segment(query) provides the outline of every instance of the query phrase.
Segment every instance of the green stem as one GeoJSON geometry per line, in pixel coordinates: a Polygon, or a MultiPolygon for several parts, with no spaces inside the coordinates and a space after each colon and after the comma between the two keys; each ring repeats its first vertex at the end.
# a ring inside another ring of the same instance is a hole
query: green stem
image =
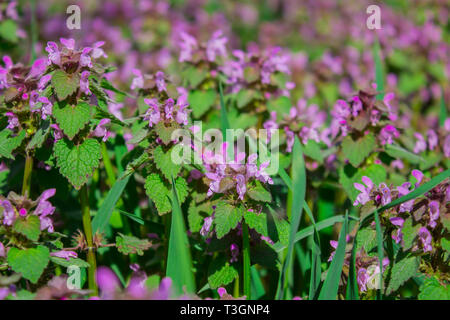
{"type": "Polygon", "coordinates": [[[83,226],[86,239],[88,247],[87,257],[87,261],[90,266],[88,269],[88,286],[91,291],[90,295],[94,296],[98,295],[98,290],[95,279],[96,269],[96,258],[93,246],[93,235],[91,221],[90,210],[89,206],[88,189],[86,184],[80,189],[80,199],[81,205],[83,226]]]}
{"type": "Polygon", "coordinates": [[[251,280],[250,265],[251,267],[250,260],[250,256],[249,235],[247,223],[243,222],[242,225],[243,247],[243,284],[244,294],[249,301],[251,298],[251,280]]]}
{"type": "Polygon", "coordinates": [[[22,188],[22,195],[28,197],[30,196],[31,179],[33,166],[33,157],[27,154],[25,164],[23,181],[22,188]]]}
{"type": "Polygon", "coordinates": [[[31,62],[35,61],[37,56],[35,47],[37,42],[38,35],[38,31],[36,19],[36,0],[32,0],[31,3],[31,62]]]}
{"type": "Polygon", "coordinates": [[[239,291],[239,279],[240,281],[239,274],[235,279],[234,286],[233,295],[236,299],[237,298],[240,296],[239,291]]]}

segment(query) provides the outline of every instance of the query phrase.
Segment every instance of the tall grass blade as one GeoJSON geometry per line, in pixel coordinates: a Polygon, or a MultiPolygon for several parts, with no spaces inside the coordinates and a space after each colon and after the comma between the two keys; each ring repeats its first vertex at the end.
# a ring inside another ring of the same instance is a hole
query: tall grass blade
{"type": "Polygon", "coordinates": [[[346,238],[348,231],[348,211],[345,216],[345,220],[341,229],[337,247],[332,261],[330,266],[328,270],[326,278],[324,282],[318,298],[320,300],[336,300],[337,295],[345,257],[346,238]]]}
{"type": "Polygon", "coordinates": [[[166,275],[172,279],[174,289],[176,294],[180,295],[183,294],[185,289],[187,293],[195,293],[195,284],[188,239],[184,221],[179,201],[177,192],[173,178],[172,179],[172,217],[169,241],[166,275]]]}
{"type": "Polygon", "coordinates": [[[380,289],[377,290],[377,299],[380,300],[382,299],[383,285],[383,271],[382,273],[383,267],[383,237],[380,220],[378,212],[375,210],[374,214],[376,229],[377,251],[377,256],[378,254],[380,273],[379,272],[380,280],[380,289]]]}
{"type": "Polygon", "coordinates": [[[447,118],[447,109],[445,101],[444,90],[442,86],[441,88],[441,94],[440,105],[439,122],[441,127],[444,127],[444,124],[447,118]]]}
{"type": "Polygon", "coordinates": [[[384,89],[384,73],[382,61],[381,62],[380,45],[378,40],[378,38],[374,44],[373,51],[374,62],[375,66],[375,80],[377,87],[377,91],[382,92],[375,97],[379,100],[383,99],[384,93],[383,95],[384,89]]]}
{"type": "Polygon", "coordinates": [[[296,136],[293,148],[293,155],[291,171],[292,186],[293,194],[296,196],[292,198],[291,211],[291,219],[289,241],[287,253],[280,273],[276,298],[278,299],[282,299],[287,278],[286,276],[289,272],[288,268],[292,268],[291,262],[292,258],[295,241],[295,236],[299,228],[304,202],[306,190],[306,174],[302,148],[297,136],[296,136]]]}
{"type": "Polygon", "coordinates": [[[95,216],[92,222],[92,225],[94,232],[104,232],[106,227],[108,224],[112,213],[115,207],[117,202],[121,196],[131,176],[130,174],[122,179],[117,180],[111,188],[101,206],[95,216]]]}

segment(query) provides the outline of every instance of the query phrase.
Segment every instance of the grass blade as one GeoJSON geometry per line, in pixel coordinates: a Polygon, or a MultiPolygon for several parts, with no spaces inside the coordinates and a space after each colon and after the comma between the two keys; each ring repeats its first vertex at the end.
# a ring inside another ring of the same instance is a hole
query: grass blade
{"type": "Polygon", "coordinates": [[[355,250],[356,252],[356,247],[354,243],[353,244],[350,262],[349,270],[349,274],[346,291],[346,300],[359,300],[359,292],[357,284],[356,265],[356,255],[355,250]]]}
{"type": "Polygon", "coordinates": [[[222,83],[223,82],[219,81],[219,92],[220,96],[221,114],[221,126],[224,142],[226,139],[226,130],[230,128],[230,127],[227,114],[226,105],[225,107],[223,92],[222,83]]]}
{"type": "Polygon", "coordinates": [[[320,237],[318,232],[313,214],[306,201],[304,204],[304,208],[307,214],[311,220],[314,231],[314,233],[311,254],[311,271],[310,280],[309,295],[309,300],[313,300],[315,297],[321,281],[321,252],[320,237]]]}
{"type": "Polygon", "coordinates": [[[112,213],[115,207],[117,202],[121,196],[131,176],[129,175],[121,179],[117,180],[113,186],[108,193],[100,208],[92,221],[92,225],[94,233],[98,231],[99,232],[104,232],[106,227],[108,224],[112,213]]]}
{"type": "Polygon", "coordinates": [[[439,122],[441,127],[444,127],[444,124],[447,118],[447,111],[444,94],[444,90],[442,86],[441,88],[441,92],[440,107],[439,122]]]}
{"type": "Polygon", "coordinates": [[[176,294],[180,295],[184,293],[183,287],[187,293],[195,293],[195,284],[188,239],[184,221],[174,181],[172,178],[172,217],[169,241],[166,275],[172,279],[176,294]]]}
{"type": "Polygon", "coordinates": [[[251,269],[252,288],[252,292],[254,292],[254,299],[259,299],[263,297],[266,293],[258,271],[255,266],[252,266],[251,269]]]}
{"type": "Polygon", "coordinates": [[[374,216],[375,220],[376,228],[377,252],[379,262],[380,274],[379,272],[380,278],[380,288],[377,292],[377,299],[380,300],[382,299],[383,285],[383,262],[382,264],[383,258],[383,236],[381,228],[381,225],[378,212],[375,210],[374,216]]]}
{"type": "MultiPolygon", "coordinates": [[[[382,65],[380,50],[381,52],[380,45],[378,40],[378,38],[374,44],[373,51],[374,62],[375,66],[375,80],[377,87],[377,91],[382,92],[384,91],[384,76],[383,63],[382,65]]],[[[380,93],[375,97],[379,100],[383,99],[384,94],[380,93]]]]}
{"type": "Polygon", "coordinates": [[[345,220],[341,229],[337,247],[332,261],[318,298],[320,300],[335,300],[338,292],[339,284],[343,267],[345,255],[346,240],[346,236],[348,232],[348,211],[345,216],[345,220]]]}
{"type": "Polygon", "coordinates": [[[283,264],[278,283],[278,290],[276,298],[282,300],[286,281],[286,276],[289,272],[288,269],[292,267],[291,262],[295,241],[295,236],[298,230],[300,224],[306,189],[306,174],[302,148],[297,136],[296,136],[293,148],[293,155],[291,171],[292,186],[293,194],[296,196],[292,198],[291,211],[291,220],[288,250],[283,264]]]}

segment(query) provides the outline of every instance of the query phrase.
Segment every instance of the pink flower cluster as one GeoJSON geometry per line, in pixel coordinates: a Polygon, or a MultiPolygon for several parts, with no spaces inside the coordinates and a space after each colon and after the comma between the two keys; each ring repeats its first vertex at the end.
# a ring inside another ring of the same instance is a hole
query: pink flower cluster
{"type": "Polygon", "coordinates": [[[160,122],[169,123],[174,121],[181,125],[188,125],[188,116],[191,111],[188,107],[189,105],[187,101],[187,94],[184,89],[179,88],[180,95],[177,99],[176,104],[173,98],[167,99],[164,103],[160,104],[156,98],[148,99],[144,99],[144,101],[149,107],[144,116],[144,120],[149,121],[149,127],[152,127],[160,122]]]}

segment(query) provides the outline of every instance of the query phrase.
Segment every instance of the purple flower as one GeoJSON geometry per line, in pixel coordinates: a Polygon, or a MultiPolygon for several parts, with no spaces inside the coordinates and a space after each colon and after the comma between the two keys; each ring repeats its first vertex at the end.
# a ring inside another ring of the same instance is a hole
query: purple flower
{"type": "Polygon", "coordinates": [[[47,74],[40,78],[38,85],[38,89],[39,91],[43,91],[47,85],[50,80],[51,80],[52,76],[51,74],[47,74]]]}
{"type": "Polygon", "coordinates": [[[143,88],[144,84],[144,79],[142,74],[140,70],[136,69],[135,69],[132,71],[135,76],[132,81],[130,88],[133,90],[137,88],[143,88]]]}
{"type": "MultiPolygon", "coordinates": [[[[411,185],[409,182],[405,182],[407,183],[404,183],[400,186],[397,187],[397,190],[399,194],[399,196],[404,196],[411,192],[410,191],[409,189],[411,185]]],[[[412,210],[414,203],[414,199],[412,199],[401,204],[400,207],[399,212],[409,212],[412,210]]]]}
{"type": "Polygon", "coordinates": [[[368,281],[369,277],[365,268],[359,268],[357,276],[357,281],[360,291],[363,292],[367,291],[366,285],[368,281]]]}
{"type": "Polygon", "coordinates": [[[393,142],[393,138],[397,138],[399,137],[399,133],[395,127],[391,125],[386,125],[385,127],[381,129],[379,137],[380,141],[382,145],[388,144],[392,144],[393,142]]]}
{"type": "Polygon", "coordinates": [[[46,59],[42,58],[41,59],[37,59],[33,64],[29,73],[27,76],[27,78],[37,78],[43,74],[47,66],[46,65],[46,59]]]}
{"type": "Polygon", "coordinates": [[[54,196],[57,190],[53,188],[54,189],[49,189],[44,191],[41,195],[38,200],[38,204],[34,212],[35,215],[39,216],[41,224],[41,230],[48,230],[49,233],[54,231],[52,220],[48,216],[52,215],[55,211],[55,207],[47,200],[54,196]]]}
{"type": "Polygon", "coordinates": [[[438,137],[435,131],[430,129],[430,130],[427,131],[428,143],[429,150],[434,150],[438,144],[438,137]]]}
{"type": "Polygon", "coordinates": [[[202,227],[200,231],[200,234],[203,236],[207,236],[211,228],[213,219],[212,217],[206,217],[205,219],[204,217],[204,222],[202,227]]]}
{"type": "Polygon", "coordinates": [[[424,174],[420,171],[415,169],[413,170],[412,171],[412,175],[417,179],[417,183],[415,184],[416,188],[422,181],[424,174]]]}
{"type": "Polygon", "coordinates": [[[294,143],[295,137],[295,133],[292,131],[287,127],[285,127],[286,139],[286,145],[287,143],[286,152],[290,153],[291,151],[292,153],[292,148],[294,143]]]}
{"type": "Polygon", "coordinates": [[[404,219],[400,217],[392,217],[391,219],[390,217],[390,222],[394,225],[398,227],[400,227],[396,230],[395,234],[392,235],[392,239],[394,239],[396,243],[400,243],[402,240],[403,235],[401,231],[401,227],[402,228],[404,223],[404,219]]]}
{"type": "Polygon", "coordinates": [[[157,88],[159,92],[164,91],[166,91],[165,76],[163,72],[162,71],[158,71],[155,76],[155,80],[157,88]]]}
{"type": "Polygon", "coordinates": [[[0,257],[4,257],[2,258],[6,257],[6,251],[4,246],[3,243],[0,242],[0,257]]]}
{"type": "Polygon", "coordinates": [[[363,108],[362,103],[359,97],[360,96],[355,96],[351,99],[353,100],[352,109],[352,114],[355,118],[363,108]]]}
{"type": "Polygon", "coordinates": [[[104,295],[110,298],[112,298],[113,294],[116,292],[119,287],[119,282],[114,272],[110,269],[107,267],[101,266],[97,269],[96,276],[96,281],[98,286],[102,292],[102,295],[104,295]]]}
{"type": "Polygon", "coordinates": [[[101,48],[104,44],[106,42],[102,41],[97,41],[99,42],[95,42],[93,46],[92,57],[95,59],[99,59],[97,58],[103,57],[107,58],[107,56],[105,52],[101,48]]]}
{"type": "Polygon", "coordinates": [[[58,124],[51,124],[50,127],[54,129],[53,133],[54,135],[55,141],[57,141],[63,138],[63,133],[61,129],[59,128],[58,124]]]}
{"type": "Polygon", "coordinates": [[[65,46],[68,49],[73,51],[75,48],[75,40],[71,38],[69,39],[64,38],[60,38],[60,40],[61,44],[65,46]]]}
{"type": "Polygon", "coordinates": [[[393,106],[389,103],[395,98],[395,94],[393,93],[388,93],[384,96],[383,100],[384,104],[388,107],[389,118],[391,121],[395,121],[397,118],[397,114],[396,116],[393,106]]]}
{"type": "Polygon", "coordinates": [[[243,175],[239,174],[235,177],[237,183],[236,188],[240,200],[243,200],[246,192],[246,183],[245,178],[243,175]]]}
{"type": "Polygon", "coordinates": [[[161,117],[158,104],[156,100],[157,99],[144,99],[144,101],[149,107],[144,116],[144,120],[145,120],[149,121],[149,127],[153,127],[152,126],[157,124],[161,119],[161,117]]]}
{"type": "Polygon", "coordinates": [[[439,206],[440,206],[438,201],[431,201],[428,206],[429,208],[429,219],[430,217],[429,225],[432,229],[435,228],[436,224],[436,220],[438,219],[440,214],[440,210],[439,206]]]}
{"type": "Polygon", "coordinates": [[[89,88],[89,80],[90,72],[88,71],[84,71],[81,73],[80,82],[80,90],[86,95],[91,95],[91,92],[89,88]]]}
{"type": "MultiPolygon", "coordinates": [[[[333,240],[331,240],[330,243],[331,247],[334,247],[332,248],[337,249],[338,243],[337,241],[333,240]]],[[[332,261],[334,257],[335,253],[335,251],[333,251],[330,255],[329,259],[328,257],[328,262],[332,261]]]]}
{"type": "Polygon", "coordinates": [[[216,60],[216,55],[225,56],[226,56],[226,49],[225,44],[226,44],[228,40],[227,38],[223,36],[223,31],[219,30],[215,32],[214,33],[211,39],[207,42],[206,49],[206,53],[208,60],[212,62],[216,60]]]}
{"type": "Polygon", "coordinates": [[[9,200],[4,200],[0,202],[0,206],[2,206],[4,210],[3,211],[3,224],[6,225],[11,226],[14,222],[16,218],[16,215],[15,210],[9,200]]]}
{"type": "Polygon", "coordinates": [[[415,152],[413,153],[420,153],[426,150],[426,142],[422,135],[419,133],[415,133],[414,136],[417,140],[418,139],[416,143],[413,151],[415,152]]]}
{"type": "Polygon", "coordinates": [[[106,125],[110,124],[111,122],[111,120],[106,118],[103,119],[102,118],[92,134],[96,137],[102,137],[102,141],[107,141],[107,139],[111,136],[111,132],[110,132],[106,129],[106,125]]]}
{"type": "Polygon", "coordinates": [[[363,205],[369,201],[370,201],[370,193],[372,190],[374,186],[372,180],[368,177],[363,175],[362,179],[363,183],[368,187],[366,187],[362,184],[358,183],[354,183],[354,187],[361,192],[357,197],[354,203],[352,204],[355,206],[359,204],[363,205]]]}
{"type": "Polygon", "coordinates": [[[423,227],[421,227],[418,233],[419,240],[422,244],[423,248],[423,250],[425,253],[431,251],[432,249],[432,244],[431,246],[432,238],[432,237],[430,233],[427,228],[423,227]]]}
{"type": "Polygon", "coordinates": [[[230,263],[237,262],[239,253],[239,249],[238,245],[233,243],[230,247],[231,255],[230,263]]]}
{"type": "Polygon", "coordinates": [[[92,60],[90,54],[91,53],[93,49],[89,47],[85,47],[87,48],[83,48],[80,58],[80,66],[92,68],[93,67],[92,60]]]}
{"type": "Polygon", "coordinates": [[[5,115],[7,116],[8,120],[8,124],[6,128],[12,130],[14,130],[14,128],[19,127],[19,120],[17,116],[12,112],[6,112],[5,115]]]}
{"type": "Polygon", "coordinates": [[[48,42],[46,47],[45,49],[48,53],[48,65],[55,64],[55,65],[59,65],[60,63],[60,52],[58,47],[56,43],[51,41],[49,42],[48,42]]]}
{"type": "Polygon", "coordinates": [[[71,251],[59,250],[61,251],[52,252],[51,251],[50,256],[53,256],[61,258],[68,260],[70,260],[70,258],[77,258],[78,256],[76,252],[72,251],[71,251]]]}
{"type": "Polygon", "coordinates": [[[47,97],[43,96],[38,98],[38,102],[40,102],[42,103],[41,110],[41,116],[44,121],[47,117],[52,115],[52,109],[53,105],[52,104],[47,97]]]}
{"type": "Polygon", "coordinates": [[[181,49],[179,58],[179,62],[188,61],[192,60],[193,50],[197,47],[197,43],[196,39],[187,33],[185,32],[181,32],[180,37],[181,35],[181,41],[179,45],[181,49]]]}

